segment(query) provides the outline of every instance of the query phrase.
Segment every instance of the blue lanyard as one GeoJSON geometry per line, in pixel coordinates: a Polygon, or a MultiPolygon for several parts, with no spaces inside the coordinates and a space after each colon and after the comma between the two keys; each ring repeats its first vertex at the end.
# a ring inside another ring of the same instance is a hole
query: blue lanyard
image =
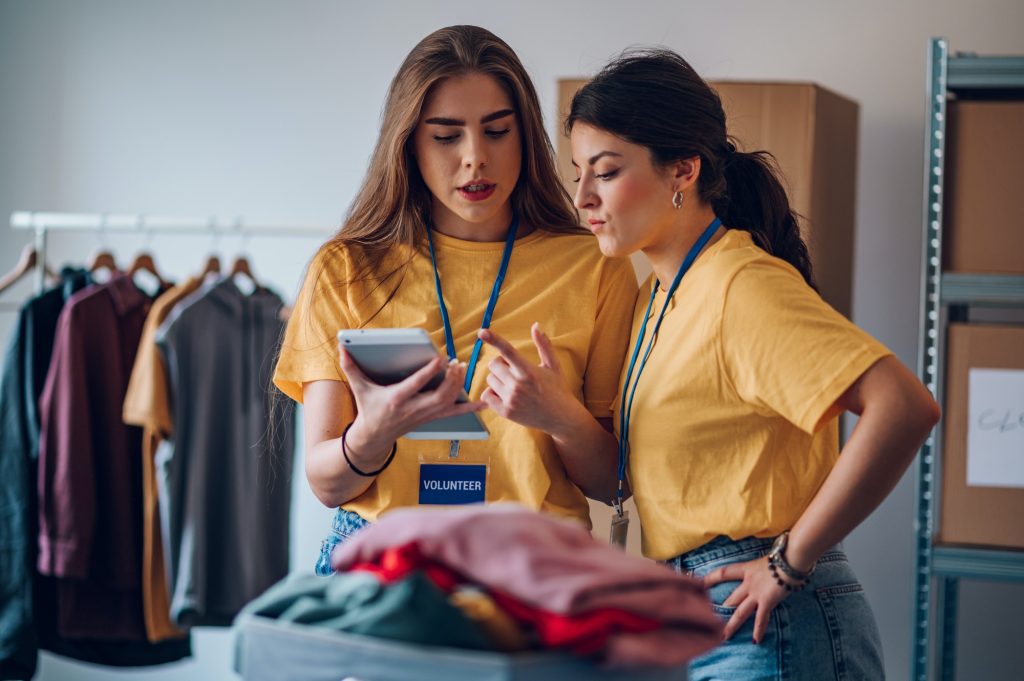
{"type": "Polygon", "coordinates": [[[701,251],[721,225],[721,220],[716,217],[708,226],[690,249],[679,268],[669,288],[664,302],[636,373],[636,380],[632,380],[635,365],[646,334],[646,330],[652,308],[660,283],[656,279],[630,361],[622,392],[620,410],[620,429],[618,447],[618,487],[616,499],[616,510],[621,514],[624,481],[628,454],[628,442],[631,410],[636,389],[652,349],[669,304],[681,281],[701,251]]]}
{"type": "MultiPolygon", "coordinates": [[[[519,222],[518,214],[513,213],[512,221],[509,227],[501,262],[481,324],[481,329],[489,328],[491,320],[509,264],[515,240],[519,222]]],[[[427,234],[435,281],[436,291],[445,332],[446,349],[449,360],[457,359],[451,325],[448,312],[443,295],[441,282],[437,266],[435,250],[431,234],[432,229],[428,227],[427,234]]],[[[477,362],[483,343],[478,337],[473,348],[466,375],[464,389],[469,393],[477,362]]]]}

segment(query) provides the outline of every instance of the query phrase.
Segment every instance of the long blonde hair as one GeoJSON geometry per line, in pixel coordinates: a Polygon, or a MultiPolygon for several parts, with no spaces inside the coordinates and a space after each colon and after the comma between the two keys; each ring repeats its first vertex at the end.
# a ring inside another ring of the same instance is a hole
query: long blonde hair
{"type": "Polygon", "coordinates": [[[327,245],[360,249],[363,271],[379,281],[395,273],[377,271],[385,255],[402,245],[422,249],[426,240],[432,197],[420,174],[411,150],[411,139],[427,96],[443,79],[471,73],[485,73],[495,78],[511,98],[521,130],[523,164],[510,200],[521,221],[538,229],[559,233],[587,233],[579,226],[577,213],[557,174],[552,145],[546,134],[537,94],[529,77],[515,52],[493,33],[477,26],[459,25],[439,29],[423,39],[408,54],[391,83],[384,108],[380,134],[364,180],[340,230],[328,241],[327,245]]]}
{"type": "MultiPolygon", "coordinates": [[[[340,230],[321,247],[327,253],[340,249],[358,250],[358,267],[347,282],[332,282],[341,288],[360,280],[369,285],[363,289],[366,294],[389,282],[390,291],[379,309],[361,322],[366,325],[393,298],[402,280],[403,271],[416,249],[425,247],[432,196],[421,176],[411,150],[411,137],[428,94],[445,78],[479,72],[493,76],[506,91],[512,101],[520,128],[522,162],[520,176],[511,196],[512,206],[525,224],[553,233],[588,234],[579,224],[579,216],[559,178],[554,161],[554,150],[544,128],[540,105],[533,84],[515,52],[495,34],[476,26],[460,25],[441,29],[425,37],[408,55],[391,82],[382,117],[381,131],[364,180],[340,230]],[[389,272],[381,267],[386,255],[401,255],[389,272]]],[[[268,442],[276,442],[285,416],[280,407],[283,394],[271,385],[268,442]]],[[[334,342],[332,337],[323,339],[324,344],[334,342]]]]}

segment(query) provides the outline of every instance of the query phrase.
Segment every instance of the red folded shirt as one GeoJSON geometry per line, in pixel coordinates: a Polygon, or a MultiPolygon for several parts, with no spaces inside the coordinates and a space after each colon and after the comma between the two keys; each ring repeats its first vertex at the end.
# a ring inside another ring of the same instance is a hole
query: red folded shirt
{"type": "MultiPolygon", "coordinates": [[[[581,655],[594,654],[603,649],[612,633],[644,633],[656,630],[662,626],[659,621],[615,608],[602,608],[576,615],[564,615],[529,605],[511,595],[491,589],[486,592],[512,618],[536,631],[541,645],[550,648],[564,648],[581,655]]],[[[399,581],[414,571],[420,571],[447,594],[461,584],[467,583],[466,579],[453,570],[423,556],[414,542],[385,550],[376,561],[355,564],[348,570],[369,572],[387,584],[399,581]]]]}
{"type": "Polygon", "coordinates": [[[582,653],[599,653],[609,667],[679,666],[720,643],[722,625],[699,581],[597,541],[582,526],[509,504],[450,509],[420,508],[395,510],[356,534],[334,551],[333,566],[340,571],[358,569],[372,572],[385,581],[399,579],[412,570],[422,570],[441,588],[449,591],[462,583],[483,589],[510,617],[531,626],[544,646],[582,653]]]}

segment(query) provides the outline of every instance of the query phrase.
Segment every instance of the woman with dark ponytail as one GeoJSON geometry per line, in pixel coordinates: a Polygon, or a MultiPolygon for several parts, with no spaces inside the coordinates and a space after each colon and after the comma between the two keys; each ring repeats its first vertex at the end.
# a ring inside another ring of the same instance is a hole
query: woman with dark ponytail
{"type": "Polygon", "coordinates": [[[939,416],[938,406],[913,374],[884,347],[824,303],[816,292],[807,251],[772,157],[765,152],[741,153],[728,138],[720,98],[684,59],[669,50],[630,51],[613,61],[575,96],[566,125],[579,178],[576,200],[607,257],[642,251],[655,271],[638,300],[616,416],[620,458],[618,488],[606,490],[617,506],[631,492],[639,509],[645,555],[703,578],[725,623],[724,644],[692,665],[690,679],[880,679],[884,676],[878,632],[869,607],[838,543],[890,493],[939,416]],[[839,457],[838,416],[848,410],[861,416],[855,431],[839,457]]]}

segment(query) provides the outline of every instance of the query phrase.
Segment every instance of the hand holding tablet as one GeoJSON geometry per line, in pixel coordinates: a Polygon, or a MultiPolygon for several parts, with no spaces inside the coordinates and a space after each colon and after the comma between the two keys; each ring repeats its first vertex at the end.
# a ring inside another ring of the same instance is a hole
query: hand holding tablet
{"type": "Polygon", "coordinates": [[[466,368],[456,363],[446,364],[424,330],[412,329],[380,329],[342,330],[337,334],[342,356],[342,366],[361,412],[370,404],[380,408],[374,416],[382,421],[393,420],[400,431],[409,426],[409,431],[396,433],[396,437],[427,440],[479,440],[488,438],[488,431],[475,412],[485,407],[482,402],[470,403],[462,388],[466,368]]]}

